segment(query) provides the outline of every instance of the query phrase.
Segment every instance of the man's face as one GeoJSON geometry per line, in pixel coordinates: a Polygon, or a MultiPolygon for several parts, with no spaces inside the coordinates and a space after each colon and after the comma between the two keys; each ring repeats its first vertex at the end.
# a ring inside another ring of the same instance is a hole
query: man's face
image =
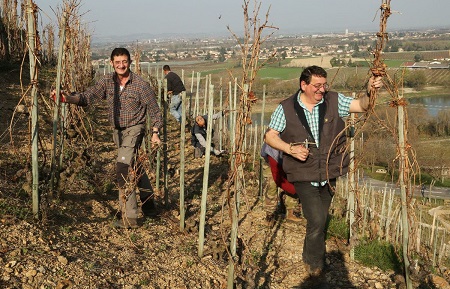
{"type": "Polygon", "coordinates": [[[127,76],[129,72],[129,67],[130,69],[131,62],[126,55],[121,55],[117,56],[114,56],[113,60],[111,62],[112,66],[113,66],[116,73],[120,76],[127,76]]]}
{"type": "Polygon", "coordinates": [[[301,86],[303,92],[309,102],[313,103],[317,103],[321,101],[324,95],[328,88],[327,79],[323,77],[318,77],[313,75],[311,78],[311,82],[307,85],[306,82],[302,81],[301,86]]]}

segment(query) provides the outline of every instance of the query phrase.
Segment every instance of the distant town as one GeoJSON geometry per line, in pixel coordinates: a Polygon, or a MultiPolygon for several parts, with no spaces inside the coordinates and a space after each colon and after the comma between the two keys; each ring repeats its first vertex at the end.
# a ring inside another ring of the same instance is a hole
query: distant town
{"type": "MultiPolygon", "coordinates": [[[[377,40],[376,32],[353,32],[346,30],[341,34],[335,33],[303,35],[274,35],[263,44],[260,55],[260,59],[267,59],[275,53],[277,59],[289,59],[319,57],[329,57],[331,66],[343,66],[348,65],[355,61],[369,57],[372,50],[377,40]]],[[[225,62],[231,59],[240,57],[241,52],[238,41],[231,34],[227,37],[217,38],[210,37],[200,38],[178,38],[142,39],[126,44],[135,55],[139,52],[139,62],[144,63],[151,63],[181,61],[202,61],[225,62]]],[[[400,31],[388,32],[389,40],[385,48],[384,52],[389,54],[396,53],[400,55],[404,52],[417,52],[412,59],[401,65],[411,68],[449,68],[450,56],[450,28],[419,31],[400,31]]],[[[102,66],[108,59],[111,48],[115,43],[97,43],[92,46],[92,55],[93,65],[102,66]]]]}

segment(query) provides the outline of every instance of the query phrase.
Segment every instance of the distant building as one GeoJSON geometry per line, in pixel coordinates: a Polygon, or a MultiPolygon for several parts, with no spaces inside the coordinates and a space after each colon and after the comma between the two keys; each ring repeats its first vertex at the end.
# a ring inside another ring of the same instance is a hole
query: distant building
{"type": "Polygon", "coordinates": [[[386,174],[387,172],[387,170],[383,168],[380,168],[376,170],[376,173],[386,174]]]}
{"type": "Polygon", "coordinates": [[[405,62],[400,65],[401,68],[416,69],[449,69],[450,67],[448,63],[443,63],[435,61],[431,62],[422,61],[420,62],[405,62]]]}

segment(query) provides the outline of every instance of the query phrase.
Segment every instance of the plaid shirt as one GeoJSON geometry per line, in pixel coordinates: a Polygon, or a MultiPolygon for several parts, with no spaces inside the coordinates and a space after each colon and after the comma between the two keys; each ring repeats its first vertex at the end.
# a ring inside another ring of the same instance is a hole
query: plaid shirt
{"type": "MultiPolygon", "coordinates": [[[[319,146],[319,105],[325,100],[323,99],[313,107],[312,112],[310,112],[302,102],[300,98],[300,91],[297,98],[299,104],[303,108],[307,121],[309,125],[314,138],[318,148],[319,146]]],[[[286,120],[284,112],[281,103],[275,110],[271,117],[271,120],[269,124],[269,127],[279,132],[283,132],[286,126],[286,120]]],[[[352,97],[348,97],[338,92],[338,111],[340,117],[347,117],[349,114],[350,105],[353,99],[352,97]]],[[[315,186],[319,186],[319,183],[315,182],[310,183],[315,186]]],[[[324,181],[320,183],[321,186],[325,185],[327,181],[324,181]]]]}
{"type": "Polygon", "coordinates": [[[152,127],[161,128],[163,124],[160,109],[157,103],[154,90],[151,87],[144,79],[130,71],[130,76],[128,81],[124,87],[120,90],[119,82],[115,80],[117,77],[115,73],[108,74],[103,77],[94,85],[90,87],[83,93],[79,94],[80,101],[77,105],[84,106],[90,105],[95,101],[101,99],[107,100],[109,111],[109,119],[114,128],[118,129],[122,129],[141,124],[145,124],[145,116],[148,110],[152,123],[152,127]]]}

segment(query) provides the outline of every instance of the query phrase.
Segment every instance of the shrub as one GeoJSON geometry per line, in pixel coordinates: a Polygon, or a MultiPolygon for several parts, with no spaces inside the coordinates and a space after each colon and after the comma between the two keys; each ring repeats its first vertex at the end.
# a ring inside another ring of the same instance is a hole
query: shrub
{"type": "Polygon", "coordinates": [[[413,71],[409,72],[409,71],[405,74],[404,78],[404,82],[405,86],[416,89],[417,90],[421,90],[425,87],[426,81],[426,76],[424,72],[422,71],[413,71]]]}

